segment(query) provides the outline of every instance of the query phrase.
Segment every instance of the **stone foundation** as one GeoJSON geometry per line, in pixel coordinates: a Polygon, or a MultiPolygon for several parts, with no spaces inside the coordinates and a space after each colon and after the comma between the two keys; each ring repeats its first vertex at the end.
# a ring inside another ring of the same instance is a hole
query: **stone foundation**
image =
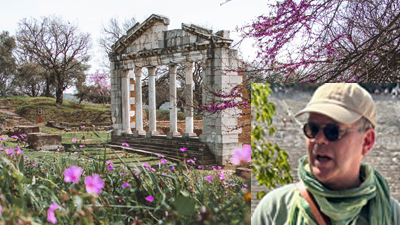
{"type": "Polygon", "coordinates": [[[27,134],[31,133],[39,133],[40,131],[40,127],[38,126],[17,126],[15,127],[14,128],[14,135],[20,136],[18,135],[23,134],[29,135],[27,134]]]}
{"type": "Polygon", "coordinates": [[[62,139],[61,135],[54,134],[40,133],[29,133],[27,137],[27,142],[31,148],[32,147],[35,150],[47,150],[47,151],[51,150],[55,150],[59,149],[63,151],[64,147],[62,145],[62,139]]]}

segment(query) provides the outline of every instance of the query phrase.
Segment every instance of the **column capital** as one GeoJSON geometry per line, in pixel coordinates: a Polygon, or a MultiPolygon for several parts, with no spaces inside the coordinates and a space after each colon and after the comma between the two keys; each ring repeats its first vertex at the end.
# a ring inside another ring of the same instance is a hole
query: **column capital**
{"type": "Polygon", "coordinates": [[[147,67],[148,71],[148,75],[151,76],[155,76],[156,66],[149,66],[151,67],[147,67]]]}
{"type": "Polygon", "coordinates": [[[142,73],[142,67],[135,67],[134,70],[135,77],[141,77],[142,73]]]}
{"type": "Polygon", "coordinates": [[[121,70],[122,74],[121,72],[121,77],[128,78],[129,78],[129,72],[132,70],[128,69],[125,69],[121,70]]]}
{"type": "Polygon", "coordinates": [[[185,69],[188,68],[193,68],[193,62],[189,62],[188,61],[180,63],[181,65],[185,67],[185,69]]]}
{"type": "Polygon", "coordinates": [[[176,72],[177,68],[177,64],[169,64],[168,66],[171,72],[172,69],[176,71],[173,72],[176,72]]]}

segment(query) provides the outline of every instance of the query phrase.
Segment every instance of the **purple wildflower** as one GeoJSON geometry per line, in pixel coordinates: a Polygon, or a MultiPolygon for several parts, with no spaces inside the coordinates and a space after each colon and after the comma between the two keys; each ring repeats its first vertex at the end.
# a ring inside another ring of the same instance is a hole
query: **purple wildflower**
{"type": "Polygon", "coordinates": [[[57,223],[57,220],[54,213],[55,210],[58,209],[59,205],[53,202],[50,207],[48,211],[48,214],[47,221],[52,223],[55,224],[57,223]]]}
{"type": "Polygon", "coordinates": [[[121,187],[123,188],[129,186],[130,186],[132,185],[128,183],[124,183],[124,185],[123,183],[121,187]]]}
{"type": "Polygon", "coordinates": [[[145,198],[147,201],[152,202],[154,199],[154,197],[150,196],[149,196],[145,198]]]}
{"type": "Polygon", "coordinates": [[[71,182],[78,183],[79,181],[79,179],[82,173],[82,169],[80,167],[72,166],[70,168],[64,171],[65,178],[64,179],[65,182],[71,182]]]}
{"type": "Polygon", "coordinates": [[[98,174],[94,174],[92,177],[88,176],[85,179],[86,189],[87,193],[95,193],[100,194],[101,192],[101,187],[102,189],[104,187],[104,183],[102,179],[101,180],[98,174]]]}
{"type": "Polygon", "coordinates": [[[251,146],[249,145],[243,145],[242,149],[240,150],[236,150],[231,158],[231,163],[235,165],[245,165],[249,163],[251,163],[251,146]]]}

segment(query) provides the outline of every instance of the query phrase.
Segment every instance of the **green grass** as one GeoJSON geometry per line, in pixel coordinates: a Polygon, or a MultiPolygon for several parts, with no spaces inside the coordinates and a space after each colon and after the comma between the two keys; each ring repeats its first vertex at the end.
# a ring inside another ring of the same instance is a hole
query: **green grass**
{"type": "MultiPolygon", "coordinates": [[[[37,109],[42,109],[42,121],[43,125],[48,121],[55,121],[57,125],[61,122],[67,122],[74,125],[87,124],[112,124],[111,117],[111,107],[108,105],[104,106],[100,104],[95,104],[82,102],[80,105],[75,101],[63,100],[63,103],[60,107],[55,105],[56,98],[40,97],[6,96],[8,97],[1,97],[0,100],[8,100],[15,109],[14,112],[32,122],[38,123],[37,109]]],[[[157,110],[156,115],[158,121],[165,121],[170,119],[169,110],[157,110]]],[[[179,120],[185,120],[186,116],[184,112],[178,112],[177,116],[179,120]]],[[[201,120],[203,116],[199,115],[194,115],[194,120],[201,120]]],[[[7,115],[0,113],[0,118],[8,117],[7,115]]],[[[147,117],[148,119],[148,110],[146,110],[147,117]]],[[[44,133],[49,131],[43,130],[44,133]]],[[[51,134],[54,131],[50,130],[51,134]]]]}
{"type": "Polygon", "coordinates": [[[8,100],[15,108],[15,113],[16,113],[30,121],[38,121],[37,109],[42,108],[42,121],[54,121],[58,124],[60,122],[66,122],[74,124],[90,123],[91,124],[111,124],[111,107],[107,106],[84,103],[79,105],[78,102],[65,100],[61,106],[56,106],[55,104],[56,98],[40,97],[8,96],[0,99],[8,100]]]}

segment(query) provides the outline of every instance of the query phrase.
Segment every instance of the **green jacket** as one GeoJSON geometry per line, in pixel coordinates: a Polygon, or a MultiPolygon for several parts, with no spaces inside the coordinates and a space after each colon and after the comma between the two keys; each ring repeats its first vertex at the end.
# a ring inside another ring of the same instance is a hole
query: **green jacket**
{"type": "MultiPolygon", "coordinates": [[[[261,201],[256,208],[252,216],[251,221],[251,225],[284,225],[287,219],[289,207],[289,205],[295,193],[296,188],[297,188],[295,184],[290,184],[274,190],[268,193],[261,201]]],[[[391,203],[393,210],[393,218],[394,222],[393,225],[397,225],[400,224],[400,205],[395,199],[391,198],[391,203]]],[[[357,221],[357,225],[369,225],[368,216],[368,203],[362,210],[359,217],[357,221]]]]}

